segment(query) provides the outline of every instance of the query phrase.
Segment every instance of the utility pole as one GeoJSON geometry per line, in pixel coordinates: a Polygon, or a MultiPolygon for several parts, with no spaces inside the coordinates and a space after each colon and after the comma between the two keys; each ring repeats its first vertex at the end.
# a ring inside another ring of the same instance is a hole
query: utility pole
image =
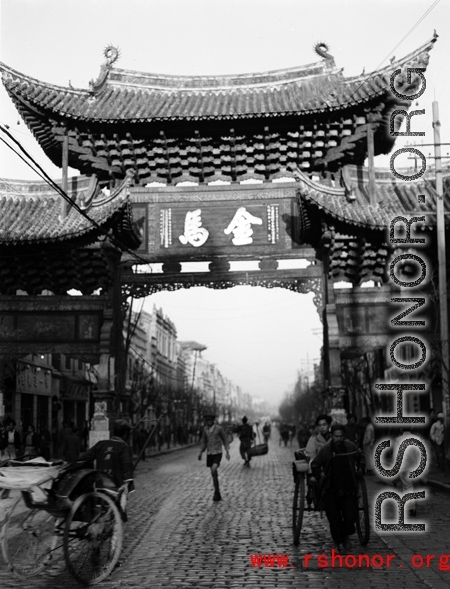
{"type": "Polygon", "coordinates": [[[434,143],[436,186],[437,201],[436,206],[437,228],[438,268],[439,292],[440,325],[441,345],[441,353],[442,409],[444,416],[446,431],[445,442],[446,446],[445,451],[447,457],[449,453],[449,439],[450,413],[448,355],[449,350],[448,343],[448,308],[447,293],[446,260],[445,221],[445,216],[443,196],[443,186],[441,152],[439,109],[437,101],[433,101],[432,105],[433,117],[434,143]]]}

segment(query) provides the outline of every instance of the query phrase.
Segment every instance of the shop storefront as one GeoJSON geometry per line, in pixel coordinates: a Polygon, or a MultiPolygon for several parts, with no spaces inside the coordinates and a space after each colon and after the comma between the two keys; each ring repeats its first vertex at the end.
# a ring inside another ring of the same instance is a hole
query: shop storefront
{"type": "Polygon", "coordinates": [[[81,375],[71,375],[69,376],[63,375],[61,385],[61,397],[63,417],[63,421],[69,423],[73,423],[80,433],[83,431],[89,418],[89,392],[92,384],[81,375]]]}
{"type": "Polygon", "coordinates": [[[37,431],[43,426],[50,427],[52,418],[52,390],[53,372],[49,367],[41,366],[28,362],[18,360],[16,372],[16,391],[13,411],[15,419],[19,428],[25,428],[32,424],[37,431]]]}

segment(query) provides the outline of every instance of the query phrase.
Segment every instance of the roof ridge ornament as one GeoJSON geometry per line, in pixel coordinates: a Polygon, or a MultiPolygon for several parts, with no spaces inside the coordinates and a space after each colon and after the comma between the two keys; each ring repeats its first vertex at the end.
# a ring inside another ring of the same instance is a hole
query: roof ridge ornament
{"type": "Polygon", "coordinates": [[[319,41],[314,46],[314,50],[319,56],[323,58],[328,68],[335,68],[335,61],[333,56],[329,52],[330,48],[328,44],[322,41],[319,41]]]}
{"type": "Polygon", "coordinates": [[[107,81],[108,76],[110,71],[113,67],[114,63],[118,60],[120,56],[120,52],[119,48],[114,46],[110,44],[105,48],[103,53],[105,60],[103,64],[101,65],[100,72],[96,80],[90,80],[89,85],[89,89],[91,93],[96,94],[102,91],[107,81]]]}

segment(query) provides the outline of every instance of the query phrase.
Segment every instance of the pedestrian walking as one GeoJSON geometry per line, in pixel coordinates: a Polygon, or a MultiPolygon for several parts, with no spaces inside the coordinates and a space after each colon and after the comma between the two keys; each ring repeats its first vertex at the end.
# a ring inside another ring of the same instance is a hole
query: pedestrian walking
{"type": "Polygon", "coordinates": [[[285,423],[281,423],[279,430],[280,434],[280,439],[279,444],[280,446],[283,441],[285,447],[286,447],[289,440],[290,433],[289,426],[289,425],[285,423]]]}
{"type": "Polygon", "coordinates": [[[16,421],[11,418],[7,420],[7,425],[6,429],[3,434],[3,459],[16,459],[20,455],[21,443],[21,438],[20,434],[16,429],[16,421]]]}
{"type": "Polygon", "coordinates": [[[30,424],[27,428],[24,437],[24,456],[32,458],[36,457],[39,453],[39,439],[37,434],[36,434],[34,426],[30,424]]]}
{"type": "Polygon", "coordinates": [[[331,440],[321,448],[311,463],[312,475],[312,483],[316,482],[322,478],[322,497],[324,506],[335,548],[339,552],[343,550],[349,551],[353,548],[350,536],[356,532],[355,524],[357,515],[357,471],[360,467],[361,452],[355,444],[345,439],[345,428],[343,424],[335,423],[331,428],[331,440]]]}
{"type": "Polygon", "coordinates": [[[265,444],[266,443],[268,443],[270,436],[270,426],[269,422],[266,421],[264,424],[262,430],[265,444]]]}
{"type": "Polygon", "coordinates": [[[297,429],[297,441],[300,449],[301,448],[305,448],[307,444],[308,440],[310,436],[307,428],[305,423],[301,422],[299,422],[297,429]]]}
{"type": "Polygon", "coordinates": [[[441,411],[437,415],[437,421],[433,423],[431,427],[430,434],[430,439],[432,440],[437,462],[437,465],[440,470],[445,471],[445,436],[444,415],[441,411]]]}
{"type": "Polygon", "coordinates": [[[81,442],[80,438],[78,434],[77,428],[73,428],[69,426],[66,430],[63,440],[62,451],[62,455],[64,460],[68,462],[73,463],[77,461],[79,457],[81,449],[81,442]]]}
{"type": "Polygon", "coordinates": [[[374,427],[369,416],[364,418],[365,426],[362,443],[365,458],[366,472],[369,475],[373,474],[373,451],[375,439],[375,432],[374,427]]]}
{"type": "Polygon", "coordinates": [[[239,428],[239,432],[238,433],[240,441],[240,454],[244,462],[244,466],[250,467],[251,455],[248,453],[253,443],[255,436],[252,426],[248,423],[248,419],[245,415],[242,419],[242,424],[239,428]]]}
{"type": "Polygon", "coordinates": [[[358,428],[355,415],[351,413],[348,413],[347,416],[346,433],[347,439],[354,443],[354,444],[358,446],[359,438],[358,428]]]}
{"type": "Polygon", "coordinates": [[[47,426],[44,422],[40,427],[38,432],[39,446],[39,453],[45,460],[50,461],[50,451],[51,435],[47,426]]]}
{"type": "Polygon", "coordinates": [[[202,446],[198,458],[201,461],[203,452],[207,450],[207,457],[206,466],[211,469],[211,475],[213,480],[214,492],[213,501],[220,501],[221,497],[219,485],[218,470],[222,457],[222,444],[225,448],[226,452],[226,459],[230,460],[229,447],[227,437],[222,427],[215,423],[216,415],[211,413],[204,416],[205,421],[205,425],[202,436],[202,446]]]}

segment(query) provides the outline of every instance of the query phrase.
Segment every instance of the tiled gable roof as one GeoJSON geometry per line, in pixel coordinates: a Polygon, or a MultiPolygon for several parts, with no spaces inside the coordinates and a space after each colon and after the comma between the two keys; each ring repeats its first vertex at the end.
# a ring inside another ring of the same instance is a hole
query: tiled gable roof
{"type": "Polygon", "coordinates": [[[103,235],[103,231],[111,228],[117,236],[125,225],[132,233],[131,208],[128,198],[127,182],[123,184],[109,195],[94,192],[91,180],[84,177],[75,177],[70,180],[69,194],[74,201],[86,211],[88,219],[72,206],[65,216],[61,215],[61,197],[46,182],[32,182],[12,180],[0,180],[0,209],[2,213],[0,220],[0,245],[19,245],[48,244],[73,241],[77,244],[81,239],[84,244],[93,243],[103,235]]]}
{"type": "Polygon", "coordinates": [[[102,82],[92,91],[61,87],[44,83],[19,73],[4,64],[0,64],[4,84],[8,92],[19,108],[21,103],[47,110],[59,115],[80,120],[116,121],[125,120],[133,122],[141,121],[222,118],[226,119],[268,116],[283,116],[305,112],[319,112],[341,110],[385,95],[389,90],[389,80],[392,73],[403,66],[427,67],[428,55],[437,36],[401,60],[392,63],[382,69],[357,77],[345,78],[341,71],[322,62],[308,66],[255,74],[244,74],[236,76],[168,76],[142,73],[102,66],[102,82]]]}

